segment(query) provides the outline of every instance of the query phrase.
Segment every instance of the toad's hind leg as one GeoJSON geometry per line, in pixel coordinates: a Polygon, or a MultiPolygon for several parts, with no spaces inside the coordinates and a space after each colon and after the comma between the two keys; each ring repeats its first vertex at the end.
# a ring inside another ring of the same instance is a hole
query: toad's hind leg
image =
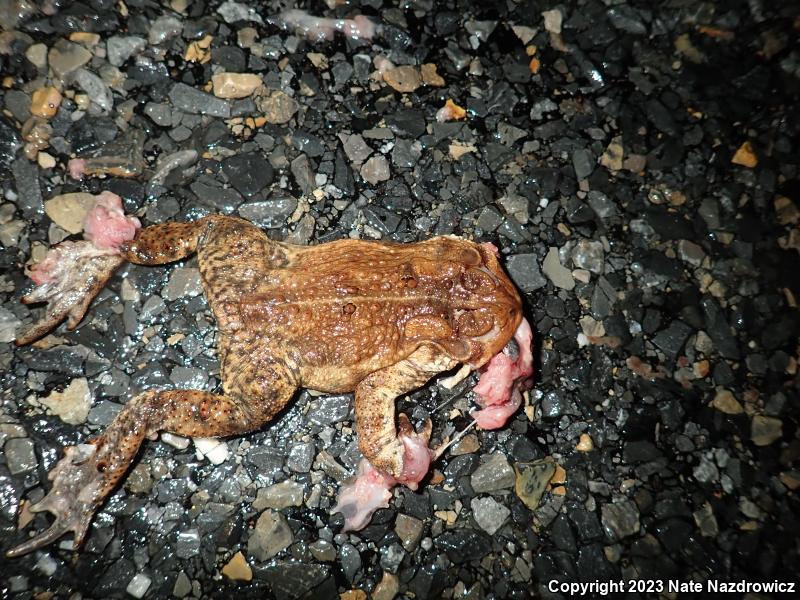
{"type": "Polygon", "coordinates": [[[192,437],[227,436],[241,434],[261,427],[286,405],[296,389],[295,380],[284,363],[277,361],[259,363],[255,361],[243,367],[238,379],[249,383],[245,386],[225,386],[225,393],[221,395],[195,390],[148,391],[133,398],[101,435],[85,444],[65,448],[65,455],[47,476],[53,481],[52,489],[41,501],[29,507],[32,512],[49,511],[55,515],[55,521],[49,529],[7,552],[9,557],[22,555],[55,540],[68,531],[74,532],[73,548],[77,548],[84,538],[95,511],[127,471],[145,437],[164,431],[192,437]]]}
{"type": "Polygon", "coordinates": [[[413,485],[424,477],[427,471],[430,458],[427,448],[427,435],[421,441],[415,438],[405,415],[399,415],[400,436],[395,427],[395,399],[401,395],[421,387],[432,377],[455,366],[457,361],[445,355],[438,349],[426,345],[421,347],[401,362],[371,374],[362,381],[355,390],[356,427],[361,451],[374,467],[391,475],[400,482],[413,485]]]}

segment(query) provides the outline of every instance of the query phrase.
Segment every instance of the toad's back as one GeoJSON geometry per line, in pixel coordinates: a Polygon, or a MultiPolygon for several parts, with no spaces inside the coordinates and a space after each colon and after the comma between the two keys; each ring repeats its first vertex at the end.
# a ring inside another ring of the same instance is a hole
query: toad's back
{"type": "MultiPolygon", "coordinates": [[[[440,237],[414,244],[398,244],[345,240],[309,247],[297,246],[270,241],[260,230],[247,222],[226,218],[211,224],[199,245],[199,260],[206,292],[223,336],[222,345],[235,353],[237,347],[250,347],[235,341],[255,342],[281,355],[298,367],[304,385],[330,391],[349,391],[368,374],[404,359],[424,342],[431,342],[450,358],[476,365],[482,364],[502,348],[518,326],[521,316],[520,298],[499,265],[492,247],[453,237],[440,237]]],[[[229,356],[226,360],[247,360],[247,356],[229,356]]]]}

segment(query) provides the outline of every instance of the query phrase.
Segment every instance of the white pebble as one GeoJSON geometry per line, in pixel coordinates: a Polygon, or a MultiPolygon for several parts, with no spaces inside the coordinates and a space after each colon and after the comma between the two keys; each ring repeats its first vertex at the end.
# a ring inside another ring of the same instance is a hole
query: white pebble
{"type": "Polygon", "coordinates": [[[217,465],[222,463],[228,458],[229,450],[226,443],[214,438],[198,438],[193,440],[196,448],[198,458],[200,459],[204,457],[208,459],[212,464],[217,465]]]}
{"type": "Polygon", "coordinates": [[[141,573],[137,573],[130,581],[126,589],[127,593],[136,598],[142,598],[149,588],[152,582],[150,577],[141,573]]]}

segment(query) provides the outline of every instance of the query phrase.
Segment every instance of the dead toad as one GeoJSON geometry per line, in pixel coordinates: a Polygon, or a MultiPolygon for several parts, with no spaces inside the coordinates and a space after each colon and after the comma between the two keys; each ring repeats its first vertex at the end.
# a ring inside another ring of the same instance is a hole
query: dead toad
{"type": "Polygon", "coordinates": [[[425,477],[433,454],[427,446],[430,429],[416,434],[404,414],[395,421],[394,399],[424,385],[429,379],[462,363],[469,370],[483,368],[476,394],[482,409],[472,414],[482,428],[500,428],[521,403],[521,390],[531,382],[531,329],[523,318],[520,297],[499,264],[496,248],[447,235],[411,245],[347,240],[306,247],[271,241],[260,229],[243,219],[211,215],[190,223],[166,223],[141,229],[138,219],[124,215],[119,197],[104,191],[84,221],[84,240],[56,245],[29,273],[37,286],[23,302],[48,302],[43,318],[17,338],[17,344],[27,344],[46,334],[66,318],[69,330],[79,323],[93,298],[123,262],[157,266],[197,255],[202,283],[219,330],[218,340],[223,394],[197,390],[149,390],[132,398],[102,434],[78,446],[65,447],[65,455],[49,473],[53,489],[29,510],[52,512],[56,518],[50,528],[7,552],[15,557],[54,541],[67,531],[74,531],[74,548],[80,546],[95,511],[127,471],[145,437],[154,438],[159,430],[192,437],[233,436],[261,428],[286,406],[300,386],[331,393],[355,392],[356,431],[363,456],[357,479],[342,490],[335,510],[345,514],[345,530],[364,527],[376,508],[387,505],[390,487],[400,482],[413,488],[425,477]]]}

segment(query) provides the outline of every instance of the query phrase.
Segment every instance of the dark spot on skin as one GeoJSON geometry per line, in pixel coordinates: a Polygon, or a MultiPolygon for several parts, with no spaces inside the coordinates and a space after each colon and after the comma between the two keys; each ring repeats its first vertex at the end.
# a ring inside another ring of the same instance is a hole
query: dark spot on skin
{"type": "Polygon", "coordinates": [[[402,279],[404,285],[408,288],[413,289],[417,287],[417,279],[412,276],[408,275],[404,275],[401,279],[402,279]]]}
{"type": "Polygon", "coordinates": [[[199,410],[199,415],[202,420],[207,420],[210,416],[210,403],[208,399],[204,399],[201,403],[199,410]]]}
{"type": "Polygon", "coordinates": [[[351,303],[346,303],[348,304],[344,305],[343,310],[344,314],[349,315],[353,314],[356,310],[356,306],[355,305],[351,303]]]}

